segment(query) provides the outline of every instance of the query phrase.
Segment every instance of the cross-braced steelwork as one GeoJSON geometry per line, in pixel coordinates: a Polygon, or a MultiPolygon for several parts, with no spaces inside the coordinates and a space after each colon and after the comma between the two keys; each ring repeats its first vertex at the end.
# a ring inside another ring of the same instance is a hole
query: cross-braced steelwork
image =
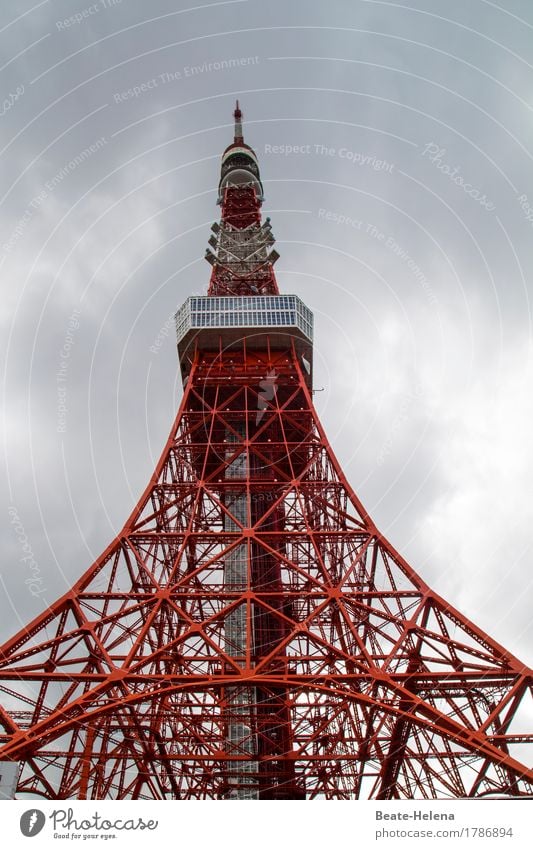
{"type": "Polygon", "coordinates": [[[208,256],[213,268],[209,296],[190,298],[177,313],[178,348],[185,391],[170,437],[147,489],[121,534],[66,595],[5,645],[0,656],[3,759],[21,764],[17,793],[41,794],[48,798],[420,799],[532,794],[533,772],[527,761],[531,714],[532,672],[434,592],[384,539],[348,484],[326,438],[312,403],[312,314],[296,296],[279,294],[274,274],[271,227],[260,223],[262,188],[255,153],[243,142],[240,110],[237,105],[235,140],[223,156],[220,190],[222,221],[214,226],[208,256]]]}

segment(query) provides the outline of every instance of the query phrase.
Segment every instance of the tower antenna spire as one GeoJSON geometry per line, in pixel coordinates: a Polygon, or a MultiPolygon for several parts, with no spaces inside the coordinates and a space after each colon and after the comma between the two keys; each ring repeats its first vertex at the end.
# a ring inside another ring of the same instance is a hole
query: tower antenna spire
{"type": "Polygon", "coordinates": [[[237,98],[234,113],[235,124],[234,139],[234,143],[243,143],[242,116],[242,112],[239,106],[239,101],[237,98]]]}

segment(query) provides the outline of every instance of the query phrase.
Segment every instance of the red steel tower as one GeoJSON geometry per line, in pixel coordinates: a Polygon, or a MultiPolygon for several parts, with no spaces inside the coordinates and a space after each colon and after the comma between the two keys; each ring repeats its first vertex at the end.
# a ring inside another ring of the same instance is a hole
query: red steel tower
{"type": "Polygon", "coordinates": [[[184,394],[177,417],[150,483],[121,533],[69,591],[1,648],[0,656],[2,775],[11,775],[15,791],[57,799],[232,799],[387,799],[525,796],[533,794],[533,771],[524,761],[533,736],[523,717],[531,705],[533,672],[431,590],[380,533],[348,483],[330,447],[312,403],[313,322],[310,310],[294,295],[279,294],[273,267],[276,257],[269,219],[261,223],[262,186],[256,154],[243,140],[241,113],[237,102],[234,141],[223,153],[219,186],[220,222],[213,225],[206,256],[213,269],[207,297],[189,297],[175,315],[184,394]]]}

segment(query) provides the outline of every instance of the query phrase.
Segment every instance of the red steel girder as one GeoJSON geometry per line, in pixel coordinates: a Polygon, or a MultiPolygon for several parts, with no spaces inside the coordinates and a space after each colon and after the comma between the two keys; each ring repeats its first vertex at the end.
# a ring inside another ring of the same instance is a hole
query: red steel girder
{"type": "Polygon", "coordinates": [[[206,358],[199,352],[171,435],[149,485],[123,532],[70,591],[5,645],[1,651],[0,680],[7,693],[3,740],[5,757],[25,762],[19,787],[57,797],[186,798],[225,797],[240,762],[254,765],[245,774],[260,798],[313,798],[465,796],[493,791],[531,793],[533,772],[511,753],[532,739],[512,722],[530,693],[531,671],[427,587],[377,531],[346,482],[323,432],[293,350],[272,355],[286,364],[274,397],[257,425],[257,357],[240,354],[230,365],[244,378],[238,387],[197,380],[206,358]],[[236,755],[227,751],[227,689],[238,686],[254,691],[253,755],[236,755]],[[248,640],[242,658],[232,657],[225,632],[229,614],[242,607],[248,640]],[[225,585],[225,562],[240,545],[246,550],[246,585],[237,591],[225,585]],[[228,497],[238,486],[249,508],[249,522],[238,522],[228,497]],[[245,455],[247,476],[235,480],[220,472],[245,455]],[[242,426],[240,438],[223,442],[235,413],[242,426]],[[194,446],[189,464],[176,463],[176,448],[194,446]],[[190,423],[201,410],[202,428],[190,423]],[[224,528],[228,515],[234,519],[235,529],[224,528]]]}

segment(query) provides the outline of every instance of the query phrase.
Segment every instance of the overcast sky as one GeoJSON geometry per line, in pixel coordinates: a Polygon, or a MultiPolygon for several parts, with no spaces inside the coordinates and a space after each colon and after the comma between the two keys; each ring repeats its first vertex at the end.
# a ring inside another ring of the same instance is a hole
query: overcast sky
{"type": "Polygon", "coordinates": [[[297,293],[315,312],[315,400],[330,440],[351,483],[385,535],[431,585],[518,656],[533,664],[532,588],[533,496],[531,271],[533,266],[533,205],[532,160],[533,5],[527,0],[409,0],[409,4],[377,1],[235,0],[194,5],[188,0],[43,0],[1,4],[0,241],[3,386],[3,459],[1,637],[7,637],[66,590],[119,532],[154,469],[182,395],[171,316],[188,294],[205,292],[210,269],[203,259],[211,222],[219,216],[216,198],[220,154],[232,138],[232,109],[237,95],[243,108],[245,138],[257,152],[280,259],[276,268],[281,291],[297,293]]]}

